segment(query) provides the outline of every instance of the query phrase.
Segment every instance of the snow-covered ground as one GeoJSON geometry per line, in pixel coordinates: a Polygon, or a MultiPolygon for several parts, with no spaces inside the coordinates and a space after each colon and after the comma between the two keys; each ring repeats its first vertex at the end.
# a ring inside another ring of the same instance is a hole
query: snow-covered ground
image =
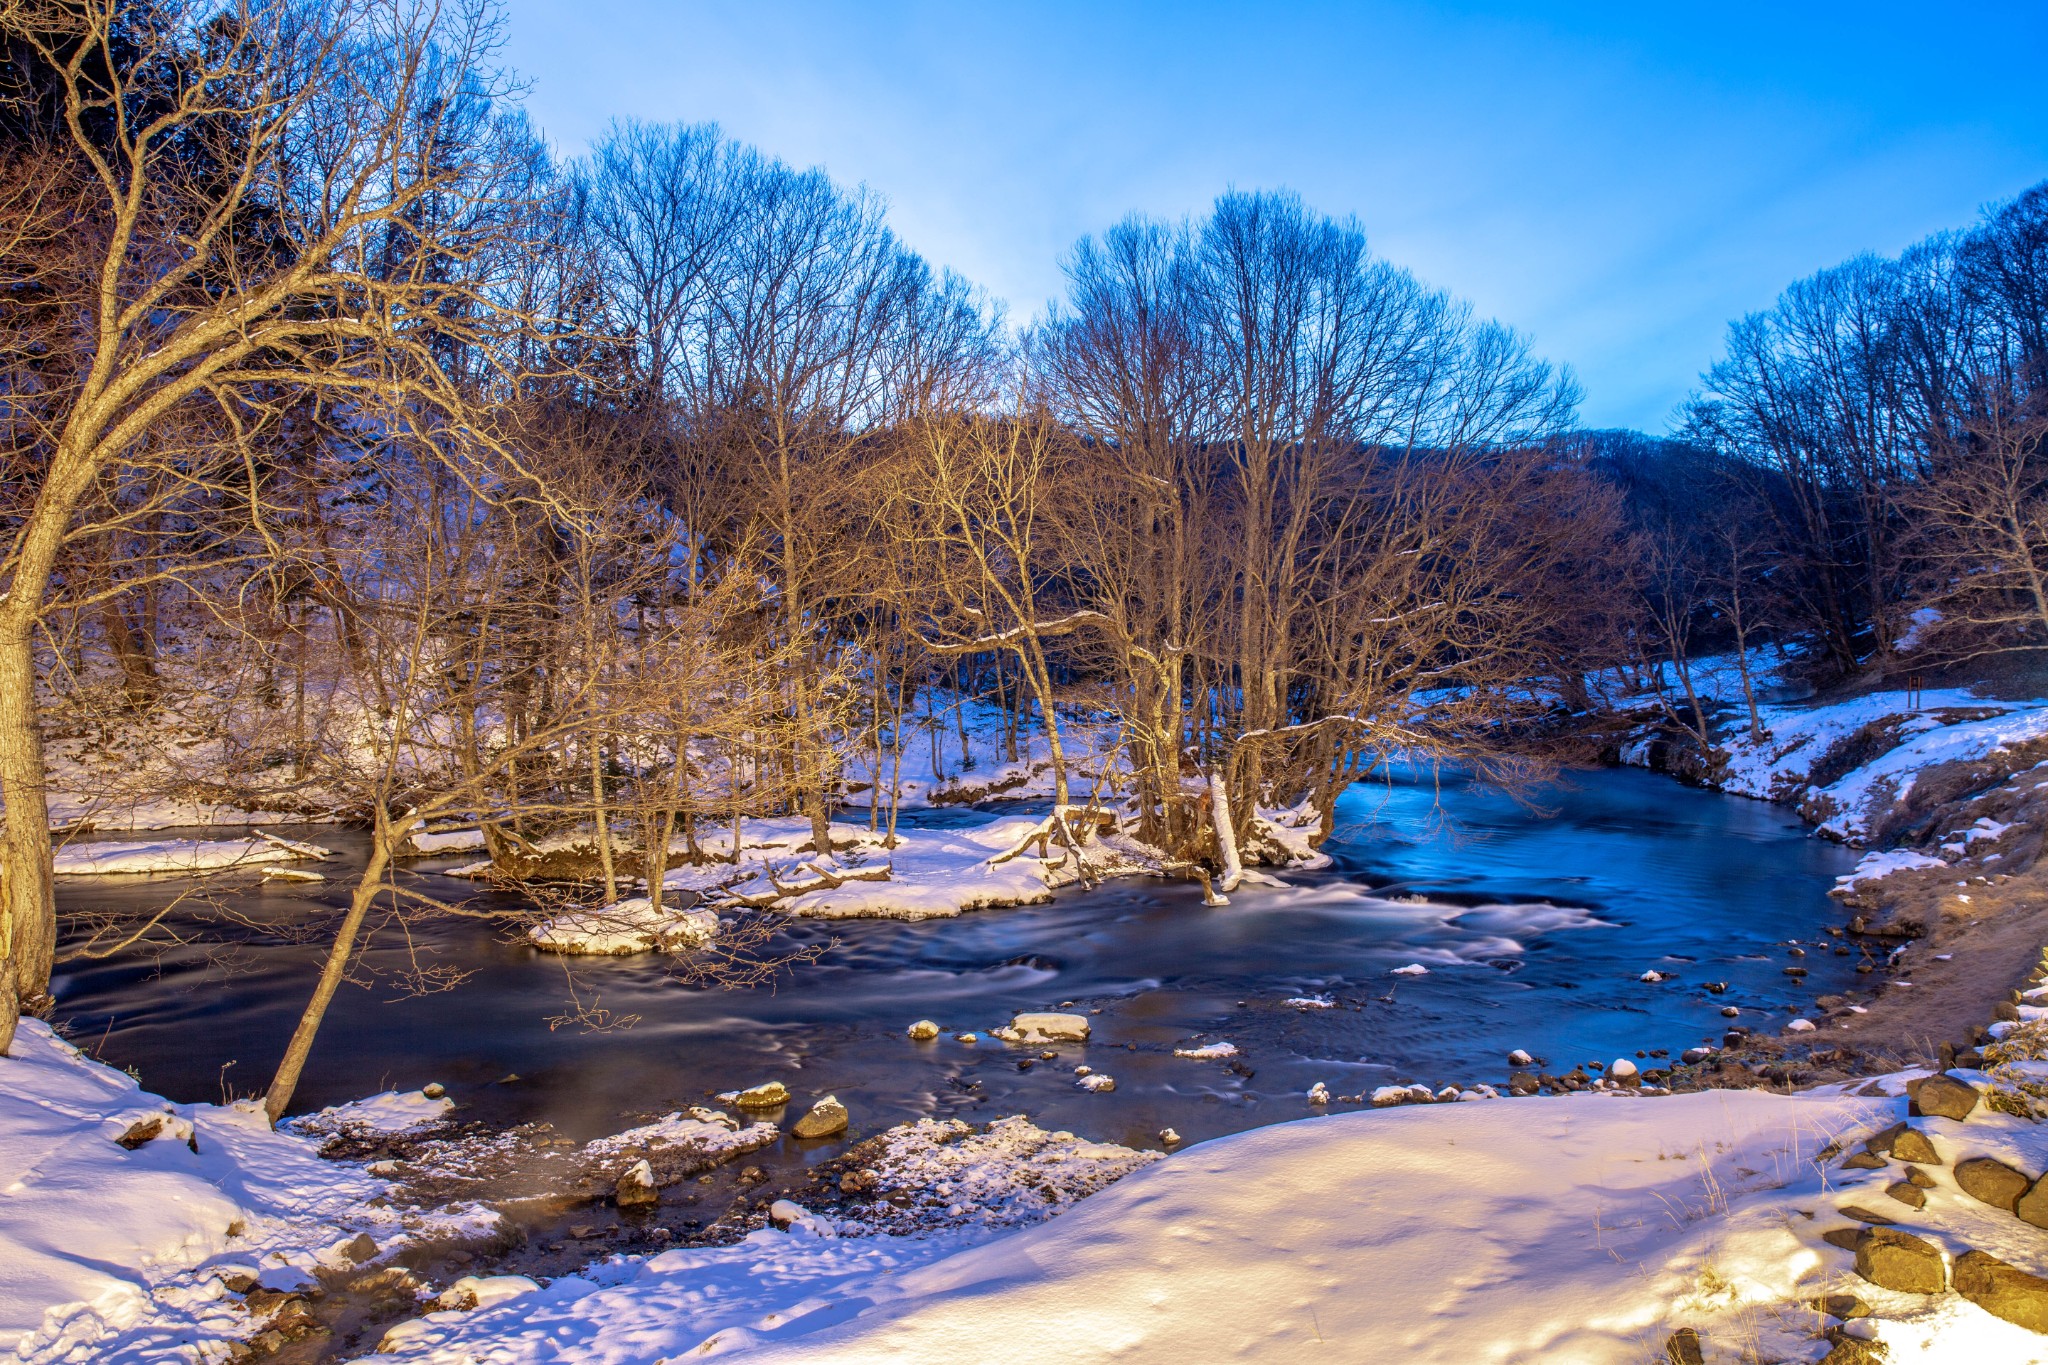
{"type": "MultiPolygon", "coordinates": [[[[743,822],[741,860],[730,863],[731,830],[706,833],[699,847],[713,861],[670,869],[662,879],[666,891],[695,893],[711,908],[772,908],[775,913],[815,919],[884,918],[913,921],[956,916],[966,911],[1043,903],[1079,877],[1076,861],[1054,840],[1041,858],[1036,843],[1020,848],[1043,822],[1041,817],[995,815],[950,828],[899,828],[893,849],[885,832],[845,821],[832,825],[833,855],[821,859],[810,852],[811,828],[807,821],[784,819],[743,822]]],[[[538,946],[571,953],[628,953],[707,941],[717,927],[704,910],[653,910],[644,896],[609,906],[572,911],[537,925],[529,936],[538,946]]],[[[1146,851],[1111,833],[1088,842],[1088,875],[1096,878],[1146,870],[1146,851]]],[[[454,869],[454,875],[487,875],[488,862],[454,869]]]]}
{"type": "MultiPolygon", "coordinates": [[[[373,1203],[389,1186],[357,1167],[320,1160],[315,1139],[271,1130],[258,1105],[175,1105],[142,1090],[128,1075],[91,1061],[33,1019],[23,1020],[9,1056],[0,1059],[0,1350],[36,1364],[219,1360],[260,1326],[223,1281],[247,1279],[272,1290],[292,1290],[364,1258],[386,1258],[410,1238],[487,1230],[497,1215],[469,1208],[426,1217],[373,1203]]],[[[389,1097],[363,1111],[363,1120],[390,1122],[421,1107],[389,1097]]]]}
{"type": "Polygon", "coordinates": [[[1722,739],[1728,753],[1724,790],[1778,800],[1797,793],[1823,814],[1820,828],[1836,837],[1853,841],[1867,836],[1882,810],[1909,794],[1919,771],[1943,763],[1980,760],[2048,735],[2048,702],[1987,701],[1959,688],[1926,691],[1917,707],[1908,708],[1903,692],[1878,692],[1820,706],[1763,707],[1760,714],[1768,739],[1753,742],[1741,727],[1722,739]],[[1894,745],[1824,785],[1811,785],[1810,772],[1832,747],[1869,726],[1885,726],[1897,738],[1894,745]]]}
{"type": "Polygon", "coordinates": [[[314,845],[260,834],[256,838],[227,840],[162,840],[138,842],[107,841],[67,844],[54,853],[54,870],[57,875],[89,875],[188,874],[329,858],[331,851],[314,845]]]}
{"type": "MultiPolygon", "coordinates": [[[[1873,1310],[1855,1329],[1922,1365],[2048,1361],[2048,1339],[1997,1319],[1955,1294],[1895,1294],[1860,1280],[1822,1233],[1854,1226],[1843,1205],[1891,1206],[1880,1191],[1898,1172],[1843,1170],[1839,1153],[1905,1115],[1903,1099],[1717,1091],[1665,1098],[1575,1097],[1362,1112],[1276,1125],[1201,1144],[1139,1170],[1049,1222],[1004,1236],[971,1226],[928,1237],[857,1236],[813,1215],[730,1246],[621,1259],[472,1314],[444,1313],[393,1341],[400,1361],[643,1365],[659,1359],[986,1361],[1396,1360],[1422,1362],[1639,1362],[1661,1358],[1670,1332],[1691,1326],[1705,1339],[1708,1361],[1818,1358],[1823,1318],[1801,1301],[1826,1293],[1853,1293],[1873,1310]]],[[[1896,1207],[1898,1219],[1954,1256],[1973,1246],[2027,1266],[2038,1255],[2040,1232],[1961,1193],[1947,1168],[1935,1169],[1923,1212],[1896,1207]]],[[[1918,1119],[1948,1161],[1982,1153],[2035,1172],[2048,1160],[2048,1129],[1982,1111],[1965,1123],[1918,1119]]]]}

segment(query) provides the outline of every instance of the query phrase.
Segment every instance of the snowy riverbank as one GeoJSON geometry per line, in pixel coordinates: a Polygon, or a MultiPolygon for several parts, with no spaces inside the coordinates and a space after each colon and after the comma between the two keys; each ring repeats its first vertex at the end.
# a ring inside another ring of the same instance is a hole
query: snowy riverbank
{"type": "MultiPolygon", "coordinates": [[[[380,1336],[398,1361],[643,1365],[687,1355],[772,1360],[1178,1361],[1191,1359],[1636,1362],[1659,1355],[1675,1331],[1697,1332],[1706,1361],[1819,1359],[1843,1332],[1925,1364],[2048,1361],[2048,1337],[1997,1316],[1955,1289],[1884,1288],[1861,1275],[1850,1242],[1872,1224],[1919,1239],[1943,1279],[1987,1297],[1964,1254],[1982,1252],[2020,1269],[1999,1300],[2007,1317],[2045,1307],[2037,1229],[1986,1197],[1986,1159],[2018,1172],[2019,1191],[2048,1164],[2048,1128],[1974,1104],[1966,1117],[1909,1117],[1905,1073],[1859,1087],[1790,1095],[1721,1091],[1658,1097],[1618,1093],[1359,1111],[1268,1126],[1159,1157],[1004,1120],[978,1135],[963,1124],[913,1125],[846,1154],[838,1187],[864,1190],[870,1202],[772,1210],[773,1223],[730,1243],[609,1257],[553,1279],[404,1280],[415,1311],[380,1336]]],[[[293,1292],[389,1264],[405,1245],[438,1235],[476,1235],[491,1217],[472,1208],[399,1211],[389,1182],[314,1154],[312,1138],[271,1132],[247,1109],[167,1105],[30,1024],[1,1070],[0,1345],[34,1362],[223,1359],[293,1292]],[[160,1135],[136,1142],[136,1122],[158,1116],[160,1135]]],[[[443,1116],[441,1103],[412,1097],[328,1114],[311,1129],[427,1122],[443,1116]]],[[[582,1150],[623,1161],[655,1138],[625,1134],[582,1150]]]]}

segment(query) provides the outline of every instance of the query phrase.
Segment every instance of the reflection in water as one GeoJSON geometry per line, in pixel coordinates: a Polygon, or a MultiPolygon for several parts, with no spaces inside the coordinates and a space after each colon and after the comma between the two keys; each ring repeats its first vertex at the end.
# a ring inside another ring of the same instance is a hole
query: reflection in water
{"type": "MultiPolygon", "coordinates": [[[[546,1117],[579,1138],[775,1076],[803,1101],[834,1092],[853,1109],[856,1136],[920,1115],[957,1114],[979,1121],[1017,1112],[1097,1138],[1147,1142],[1169,1124],[1191,1140],[1309,1113],[1301,1095],[1318,1079],[1345,1095],[1397,1080],[1503,1082],[1509,1049],[1524,1047],[1560,1069],[1645,1048],[1679,1049],[1721,1033],[1723,1005],[1739,1005],[1748,1024],[1776,1029],[1803,1001],[1854,982],[1852,959],[1814,952],[1804,985],[1784,975],[1786,940],[1815,940],[1833,916],[1824,891],[1854,860],[1775,807],[1688,789],[1638,770],[1595,770],[1543,791],[1539,810],[1465,783],[1360,785],[1343,800],[1333,868],[1285,889],[1244,888],[1227,908],[1205,909],[1192,886],[1131,881],[1037,906],[924,922],[791,923],[788,944],[833,943],[821,961],[758,991],[730,992],[685,987],[656,959],[561,959],[531,952],[478,920],[425,921],[408,944],[389,932],[370,947],[371,983],[337,996],[297,1097],[300,1109],[441,1080],[473,1116],[494,1122],[546,1117]],[[1069,1001],[1100,1011],[1092,1043],[1020,1071],[1034,1052],[952,1038],[1069,1001]],[[408,998],[396,984],[412,950],[471,974],[457,990],[408,998]],[[582,1004],[640,1018],[632,1028],[600,1032],[552,1026],[573,996],[582,1004]],[[1241,1069],[1172,1057],[1172,1045],[1223,1038],[1239,1045],[1241,1069]],[[1079,1092],[1070,1070],[1081,1058],[1119,1082],[1110,1095],[1079,1092]],[[911,1043],[902,1030],[923,1016],[945,1027],[939,1042],[911,1043]],[[1301,1012],[1281,1002],[1311,993],[1332,996],[1336,1008],[1301,1012]],[[1677,974],[1663,985],[1638,980],[1651,967],[1677,974]]],[[[235,886],[233,945],[189,944],[153,960],[72,965],[57,980],[58,1017],[74,1040],[172,1098],[190,1101],[261,1090],[317,974],[318,946],[291,942],[290,931],[346,897],[340,877],[324,885],[235,886]]],[[[66,883],[69,907],[160,904],[179,883],[157,878],[66,883]]],[[[475,888],[426,873],[423,890],[460,898],[475,888]]],[[[361,841],[327,829],[320,841],[353,852],[361,841]]]]}

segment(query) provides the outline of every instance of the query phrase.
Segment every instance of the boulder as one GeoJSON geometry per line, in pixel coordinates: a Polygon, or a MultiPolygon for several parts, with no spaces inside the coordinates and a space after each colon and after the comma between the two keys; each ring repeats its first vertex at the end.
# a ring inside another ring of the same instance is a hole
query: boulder
{"type": "Polygon", "coordinates": [[[1023,1013],[1015,1016],[1009,1028],[996,1030],[997,1035],[1008,1041],[1019,1043],[1037,1043],[1087,1040],[1091,1031],[1090,1021],[1084,1016],[1065,1013],[1023,1013]]]}
{"type": "Polygon", "coordinates": [[[2038,1333],[2048,1334],[2048,1280],[2021,1270],[1985,1252],[1972,1250],[1957,1259],[1953,1285],[1960,1294],[1996,1317],[2038,1333]]]}
{"type": "Polygon", "coordinates": [[[1691,1328],[1680,1328],[1668,1338],[1665,1347],[1665,1355],[1668,1365],[1704,1365],[1705,1359],[1698,1331],[1691,1328]]]}
{"type": "Polygon", "coordinates": [[[379,1249],[377,1242],[366,1233],[360,1233],[340,1248],[341,1255],[352,1264],[360,1264],[368,1261],[377,1256],[379,1249]]]}
{"type": "Polygon", "coordinates": [[[2044,1176],[2016,1201],[2013,1212],[2023,1221],[2035,1226],[2048,1228],[2048,1176],[2044,1176]]]}
{"type": "Polygon", "coordinates": [[[615,1185],[615,1202],[620,1209],[649,1207],[659,1202],[659,1192],[650,1163],[643,1158],[621,1174],[615,1185]]]}
{"type": "Polygon", "coordinates": [[[739,1092],[730,1101],[742,1109],[763,1110],[778,1108],[787,1104],[790,1097],[786,1086],[779,1081],[771,1081],[739,1092]]]}
{"type": "Polygon", "coordinates": [[[1854,1153],[1842,1163],[1846,1169],[1884,1169],[1887,1163],[1883,1157],[1869,1151],[1854,1153]]]}
{"type": "Polygon", "coordinates": [[[2014,1211],[2017,1201],[2030,1191],[2031,1181],[2020,1172],[1993,1158],[1979,1157],[1958,1162],[1954,1169],[1955,1178],[1963,1191],[1979,1201],[2008,1212],[2014,1211]]]}
{"type": "Polygon", "coordinates": [[[834,1097],[829,1095],[820,1099],[791,1129],[795,1137],[810,1139],[824,1138],[842,1133],[847,1129],[850,1117],[847,1108],[834,1097]]]}
{"type": "Polygon", "coordinates": [[[1636,1084],[1639,1077],[1639,1069],[1634,1062],[1626,1058],[1619,1058],[1610,1064],[1607,1071],[1608,1078],[1612,1081],[1623,1084],[1636,1084]]]}
{"type": "Polygon", "coordinates": [[[1935,1183],[1932,1177],[1918,1167],[1911,1165],[1906,1165],[1904,1172],[1904,1176],[1907,1182],[1922,1189],[1933,1188],[1935,1183]]]}
{"type": "Polygon", "coordinates": [[[1879,1287],[1907,1293],[1933,1294],[1942,1292],[1947,1286],[1948,1277],[1945,1259],[1940,1249],[1928,1241],[1891,1227],[1874,1227],[1865,1231],[1857,1244],[1855,1270],[1858,1275],[1879,1287]]]}
{"type": "Polygon", "coordinates": [[[1921,1080],[1911,1091],[1914,1104],[1921,1115],[1963,1121],[1974,1111],[1980,1100],[1975,1088],[1947,1074],[1936,1074],[1921,1080]]]}
{"type": "Polygon", "coordinates": [[[1924,1208],[1926,1201],[1925,1191],[1909,1181],[1899,1181],[1887,1187],[1886,1194],[1896,1201],[1916,1210],[1924,1208]]]}
{"type": "Polygon", "coordinates": [[[1891,1152],[1893,1144],[1910,1126],[1901,1120],[1895,1123],[1866,1140],[1864,1144],[1867,1150],[1882,1154],[1891,1152]]]}
{"type": "Polygon", "coordinates": [[[934,1021],[926,1020],[919,1020],[910,1025],[906,1031],[909,1037],[914,1040],[925,1041],[935,1039],[940,1032],[939,1027],[934,1021]]]}
{"type": "Polygon", "coordinates": [[[1925,1165],[1939,1165],[1944,1164],[1928,1137],[1918,1129],[1908,1128],[1891,1143],[1891,1155],[1897,1160],[1925,1165]]]}

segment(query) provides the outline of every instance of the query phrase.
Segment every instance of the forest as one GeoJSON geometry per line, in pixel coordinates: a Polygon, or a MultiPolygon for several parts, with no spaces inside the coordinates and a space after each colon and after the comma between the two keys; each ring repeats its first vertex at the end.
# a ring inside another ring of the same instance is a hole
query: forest
{"type": "MultiPolygon", "coordinates": [[[[1691,682],[1697,660],[1774,643],[1812,683],[2035,659],[2048,640],[2048,184],[1890,258],[1863,256],[1791,284],[1773,306],[1737,320],[1669,436],[1581,429],[1574,378],[1523,335],[1371,252],[1364,226],[1281,191],[1229,192],[1189,220],[1128,216],[1065,253],[1065,296],[1021,320],[893,234],[881,199],[698,126],[618,122],[583,157],[561,157],[527,123],[488,0],[1,0],[0,409],[0,793],[6,820],[0,1043],[43,1008],[66,933],[53,894],[50,743],[122,730],[158,733],[178,787],[256,809],[362,821],[373,845],[269,1111],[279,1116],[361,927],[373,916],[461,912],[407,890],[395,862],[429,828],[473,823],[504,877],[661,893],[671,866],[715,860],[711,834],[774,816],[810,822],[808,886],[859,875],[831,859],[836,810],[891,831],[911,731],[942,731],[970,698],[1046,745],[1055,793],[1036,838],[1075,857],[1109,839],[1220,893],[1329,836],[1345,788],[1396,759],[1512,773],[1593,711],[1592,678],[1670,679],[1669,727],[1712,764],[1716,719],[1691,682]]],[[[121,952],[150,928],[122,923],[64,951],[121,952]]]]}

